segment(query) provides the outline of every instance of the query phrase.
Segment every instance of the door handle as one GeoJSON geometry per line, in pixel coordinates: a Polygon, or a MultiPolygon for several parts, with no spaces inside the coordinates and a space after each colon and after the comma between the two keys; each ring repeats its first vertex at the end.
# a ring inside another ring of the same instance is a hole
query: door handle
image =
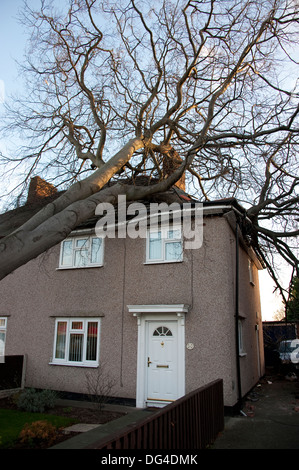
{"type": "Polygon", "coordinates": [[[149,356],[147,362],[148,368],[149,366],[152,362],[151,363],[150,358],[149,356]]]}

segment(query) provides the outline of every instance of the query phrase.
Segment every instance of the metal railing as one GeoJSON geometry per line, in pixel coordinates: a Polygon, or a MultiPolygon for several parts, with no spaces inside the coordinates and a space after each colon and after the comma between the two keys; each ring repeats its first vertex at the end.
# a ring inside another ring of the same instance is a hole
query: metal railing
{"type": "Polygon", "coordinates": [[[224,429],[223,379],[219,379],[188,394],[163,408],[159,411],[130,427],[115,433],[93,445],[93,449],[159,449],[163,450],[176,449],[204,449],[215,441],[218,433],[224,429]]]}

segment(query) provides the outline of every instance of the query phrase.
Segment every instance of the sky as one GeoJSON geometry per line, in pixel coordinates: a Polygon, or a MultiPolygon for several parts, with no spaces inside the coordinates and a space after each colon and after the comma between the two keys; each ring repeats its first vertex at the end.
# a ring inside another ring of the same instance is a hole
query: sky
{"type": "MultiPolygon", "coordinates": [[[[12,94],[22,86],[22,78],[19,74],[17,63],[17,61],[22,61],[24,55],[25,37],[25,28],[20,23],[17,17],[19,9],[22,8],[23,0],[0,0],[0,113],[2,112],[3,104],[7,96],[12,94]]],[[[0,150],[6,149],[9,142],[3,141],[2,136],[0,136],[0,150]]],[[[29,0],[29,5],[40,5],[40,0],[29,0]]]]}
{"type": "MultiPolygon", "coordinates": [[[[23,26],[19,24],[16,18],[19,9],[22,5],[22,0],[0,0],[0,71],[0,78],[4,83],[5,89],[5,93],[10,93],[17,87],[21,81],[21,77],[17,77],[17,68],[14,60],[20,60],[23,54],[24,40],[24,34],[25,32],[23,26]]],[[[39,0],[30,0],[29,4],[39,4],[39,0]]]]}
{"type": "MultiPolygon", "coordinates": [[[[0,0],[0,112],[6,96],[11,94],[22,86],[22,77],[18,75],[16,61],[22,61],[24,53],[24,49],[26,37],[24,27],[16,19],[18,11],[22,6],[24,0],[0,0]]],[[[272,294],[274,287],[274,283],[266,271],[260,271],[260,281],[262,320],[267,321],[272,320],[277,310],[281,309],[281,302],[278,296],[272,294]]],[[[28,0],[29,6],[39,6],[40,0],[28,0]]],[[[8,144],[0,137],[0,150],[4,150],[8,144]]]]}

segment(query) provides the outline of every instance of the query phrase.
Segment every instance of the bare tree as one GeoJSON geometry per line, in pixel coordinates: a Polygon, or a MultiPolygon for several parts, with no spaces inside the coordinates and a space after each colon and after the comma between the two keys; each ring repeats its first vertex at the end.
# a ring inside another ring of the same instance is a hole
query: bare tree
{"type": "Polygon", "coordinates": [[[106,372],[104,364],[100,364],[96,370],[88,370],[85,374],[85,382],[89,397],[92,403],[94,403],[96,412],[100,414],[107,403],[112,396],[112,393],[116,383],[114,379],[110,376],[109,372],[106,372]]]}
{"type": "Polygon", "coordinates": [[[204,200],[222,197],[237,197],[247,210],[246,232],[274,278],[278,282],[272,259],[277,253],[298,272],[297,238],[298,234],[298,129],[299,97],[296,80],[291,77],[298,77],[298,2],[294,0],[266,0],[258,3],[248,0],[123,0],[117,1],[81,0],[71,1],[65,10],[43,0],[39,11],[33,11],[25,4],[23,21],[31,30],[27,59],[23,64],[23,76],[27,78],[27,92],[25,98],[14,99],[7,109],[8,129],[24,136],[24,146],[14,158],[2,158],[2,165],[21,168],[25,177],[22,181],[24,188],[32,175],[38,174],[67,189],[61,196],[0,242],[1,278],[62,240],[80,223],[94,214],[97,204],[102,201],[115,202],[117,194],[125,194],[129,200],[140,199],[168,189],[185,173],[189,192],[204,200]],[[155,184],[141,187],[122,183],[124,177],[133,179],[142,173],[154,178],[155,184]],[[174,172],[165,172],[163,165],[166,159],[176,164],[174,172]],[[112,178],[121,182],[108,185],[112,178]]]}

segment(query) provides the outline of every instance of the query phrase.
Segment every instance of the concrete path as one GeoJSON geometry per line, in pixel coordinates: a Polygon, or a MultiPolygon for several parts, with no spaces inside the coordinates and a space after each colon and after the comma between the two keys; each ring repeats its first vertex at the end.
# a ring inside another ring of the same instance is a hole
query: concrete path
{"type": "Polygon", "coordinates": [[[280,378],[268,376],[260,382],[260,386],[256,387],[251,395],[251,400],[246,400],[242,410],[245,412],[246,416],[241,415],[227,418],[225,420],[225,429],[217,439],[211,449],[299,449],[299,384],[298,380],[293,382],[287,380],[283,377],[280,378]]]}
{"type": "MultiPolygon", "coordinates": [[[[278,378],[267,375],[253,391],[245,402],[242,411],[245,415],[241,414],[237,416],[225,417],[225,429],[217,438],[209,450],[226,449],[299,449],[299,381],[288,381],[284,377],[278,378]]],[[[144,418],[149,416],[150,411],[129,407],[113,405],[115,410],[126,411],[126,415],[106,424],[97,426],[93,425],[89,428],[83,424],[82,432],[74,437],[67,440],[51,448],[54,449],[79,449],[90,448],[95,443],[114,432],[133,424],[144,418]]],[[[82,406],[82,402],[78,402],[78,406],[82,406]]]]}

